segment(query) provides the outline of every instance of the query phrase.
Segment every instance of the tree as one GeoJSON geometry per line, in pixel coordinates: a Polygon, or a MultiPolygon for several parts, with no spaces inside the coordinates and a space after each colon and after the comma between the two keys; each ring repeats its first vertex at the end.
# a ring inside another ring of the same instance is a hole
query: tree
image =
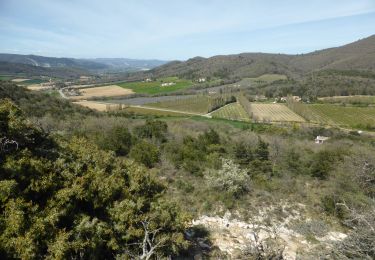
{"type": "Polygon", "coordinates": [[[158,162],[159,162],[160,157],[160,153],[158,147],[144,140],[142,140],[140,141],[134,145],[130,152],[130,157],[134,159],[136,162],[144,164],[146,167],[151,168],[158,162]]]}
{"type": "Polygon", "coordinates": [[[0,124],[2,128],[0,139],[14,140],[18,145],[11,149],[3,150],[0,156],[0,258],[5,259],[19,258],[24,259],[111,259],[124,257],[126,252],[138,253],[137,249],[130,246],[141,243],[145,238],[143,222],[148,221],[149,231],[158,230],[153,236],[153,240],[158,246],[149,255],[163,257],[174,255],[187,246],[183,233],[188,219],[175,205],[161,199],[160,195],[166,187],[136,163],[127,163],[109,152],[103,151],[93,144],[82,138],[73,138],[68,142],[58,139],[53,139],[31,125],[23,116],[19,108],[9,101],[0,101],[0,124]]]}
{"type": "Polygon", "coordinates": [[[168,129],[168,127],[166,123],[162,121],[158,120],[147,120],[145,124],[146,125],[139,126],[135,128],[135,134],[140,138],[145,138],[154,140],[160,142],[165,142],[166,140],[166,136],[168,129]]]}
{"type": "Polygon", "coordinates": [[[242,142],[235,144],[234,153],[235,157],[237,161],[240,165],[248,165],[254,158],[251,148],[252,147],[250,147],[242,142]]]}
{"type": "Polygon", "coordinates": [[[332,152],[327,150],[323,150],[314,155],[313,160],[310,171],[312,176],[323,180],[324,179],[328,178],[329,173],[333,168],[336,159],[336,155],[332,152]]]}
{"type": "Polygon", "coordinates": [[[265,142],[260,138],[259,137],[258,144],[258,145],[255,151],[255,154],[256,158],[262,161],[266,161],[269,160],[269,153],[268,148],[269,144],[265,142]]]}
{"type": "Polygon", "coordinates": [[[123,156],[128,154],[132,145],[132,136],[128,129],[124,127],[120,126],[115,126],[106,133],[102,134],[98,137],[99,139],[97,142],[100,148],[113,151],[118,155],[122,155],[123,156]]]}
{"type": "Polygon", "coordinates": [[[238,197],[244,193],[250,190],[250,179],[246,171],[242,169],[231,160],[223,159],[222,166],[222,170],[214,170],[209,172],[206,176],[208,183],[209,187],[224,191],[233,196],[238,197]]]}

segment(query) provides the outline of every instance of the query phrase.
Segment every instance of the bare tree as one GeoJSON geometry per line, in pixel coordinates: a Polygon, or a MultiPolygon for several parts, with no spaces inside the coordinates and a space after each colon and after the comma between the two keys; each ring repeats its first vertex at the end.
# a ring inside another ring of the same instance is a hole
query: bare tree
{"type": "Polygon", "coordinates": [[[271,228],[266,230],[269,235],[265,239],[261,239],[259,235],[261,228],[254,230],[253,234],[254,240],[253,244],[250,245],[245,249],[244,254],[247,257],[257,260],[283,260],[284,258],[283,254],[285,249],[285,247],[281,242],[276,228],[271,228]]]}
{"type": "Polygon", "coordinates": [[[339,259],[375,259],[375,207],[365,210],[359,211],[355,209],[350,208],[345,202],[335,204],[339,207],[343,207],[348,213],[349,217],[345,220],[344,219],[344,224],[351,228],[352,228],[352,232],[350,232],[347,238],[337,244],[333,250],[332,254],[334,258],[339,259]]]}
{"type": "Polygon", "coordinates": [[[150,229],[150,225],[149,221],[142,221],[142,226],[144,230],[144,236],[142,242],[136,243],[128,244],[128,247],[136,247],[132,250],[128,250],[124,253],[129,256],[133,259],[144,260],[148,260],[152,258],[153,256],[157,256],[157,250],[162,247],[164,246],[164,244],[165,240],[161,239],[157,241],[156,242],[156,238],[157,234],[161,231],[161,228],[160,228],[153,230],[150,229]]]}

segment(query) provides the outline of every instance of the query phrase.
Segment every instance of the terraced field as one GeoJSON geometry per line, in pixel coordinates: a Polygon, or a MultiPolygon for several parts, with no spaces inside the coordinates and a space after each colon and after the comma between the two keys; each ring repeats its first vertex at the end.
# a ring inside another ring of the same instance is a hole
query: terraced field
{"type": "Polygon", "coordinates": [[[257,121],[261,121],[282,122],[305,122],[304,118],[303,118],[294,112],[285,105],[283,104],[269,104],[251,103],[251,108],[252,118],[257,121]]]}
{"type": "Polygon", "coordinates": [[[128,89],[132,90],[136,93],[149,94],[153,94],[173,92],[179,90],[191,87],[194,83],[190,80],[180,79],[176,77],[167,77],[169,78],[164,78],[149,82],[133,82],[121,83],[117,85],[119,86],[128,89]],[[168,86],[162,86],[161,87],[162,83],[175,83],[174,85],[168,86]]]}
{"type": "Polygon", "coordinates": [[[368,127],[375,127],[375,107],[362,107],[348,106],[344,106],[325,104],[313,104],[311,105],[305,105],[306,107],[314,117],[313,122],[325,124],[340,125],[344,126],[357,127],[365,126],[368,127]]]}
{"type": "Polygon", "coordinates": [[[243,121],[247,122],[251,121],[249,116],[244,109],[240,104],[236,102],[237,103],[232,103],[225,106],[211,113],[212,117],[215,118],[221,118],[230,120],[243,121]]]}

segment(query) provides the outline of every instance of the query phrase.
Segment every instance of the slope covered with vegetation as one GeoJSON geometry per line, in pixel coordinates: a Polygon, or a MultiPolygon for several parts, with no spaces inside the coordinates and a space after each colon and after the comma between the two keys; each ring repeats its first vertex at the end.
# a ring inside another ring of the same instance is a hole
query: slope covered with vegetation
{"type": "Polygon", "coordinates": [[[282,126],[202,118],[139,117],[125,112],[95,113],[77,108],[73,114],[68,111],[75,106],[51,96],[31,93],[10,83],[1,82],[0,92],[2,99],[0,109],[1,148],[0,153],[0,258],[89,258],[99,259],[157,257],[183,255],[212,257],[213,259],[230,257],[237,259],[265,259],[273,252],[284,253],[279,250],[293,241],[294,254],[300,258],[315,259],[323,255],[332,259],[374,258],[375,225],[374,212],[374,142],[373,137],[317,127],[282,126]],[[278,231],[287,230],[288,233],[274,233],[277,238],[267,252],[260,252],[252,240],[241,241],[247,249],[234,252],[215,245],[238,246],[236,240],[227,235],[235,222],[227,219],[220,235],[225,241],[215,236],[215,230],[208,225],[191,230],[191,219],[223,218],[230,211],[248,227],[241,230],[256,235],[258,231],[249,228],[255,226],[259,212],[267,212],[261,226],[277,230],[278,223],[293,216],[293,221],[278,231]],[[47,102],[60,104],[60,113],[65,115],[63,122],[57,113],[35,113],[19,110],[30,106],[37,111],[48,111],[47,103],[33,102],[42,96],[47,102]],[[316,145],[313,140],[317,135],[330,136],[325,145],[316,145]],[[340,234],[341,239],[331,240],[333,234],[340,234]],[[143,247],[144,240],[152,242],[143,247]],[[31,120],[38,123],[38,127],[32,124],[31,120]]]}

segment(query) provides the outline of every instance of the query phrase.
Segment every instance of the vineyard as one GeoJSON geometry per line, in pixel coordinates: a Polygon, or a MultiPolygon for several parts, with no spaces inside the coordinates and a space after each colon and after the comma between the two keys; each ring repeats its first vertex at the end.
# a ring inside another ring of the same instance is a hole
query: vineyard
{"type": "Polygon", "coordinates": [[[366,127],[371,128],[375,127],[375,107],[365,107],[343,106],[324,104],[314,104],[312,105],[305,105],[310,112],[314,117],[318,119],[316,123],[330,124],[341,125],[345,126],[358,127],[366,127]]]}
{"type": "Polygon", "coordinates": [[[179,99],[168,101],[159,102],[150,104],[146,105],[150,107],[162,108],[180,111],[195,113],[205,114],[221,107],[236,100],[230,95],[220,95],[212,96],[202,95],[200,96],[196,96],[191,98],[183,99],[179,99]]]}
{"type": "Polygon", "coordinates": [[[222,118],[230,120],[243,121],[249,122],[250,118],[242,106],[238,103],[231,103],[211,113],[212,117],[215,118],[222,118]]]}
{"type": "Polygon", "coordinates": [[[305,122],[304,118],[295,113],[290,109],[286,106],[282,104],[267,104],[251,103],[251,112],[252,118],[256,121],[282,122],[305,122]]]}
{"type": "Polygon", "coordinates": [[[361,105],[366,106],[371,104],[375,104],[375,96],[357,95],[353,96],[339,96],[327,97],[319,98],[319,101],[325,103],[333,103],[331,104],[337,103],[346,104],[361,105]]]}

